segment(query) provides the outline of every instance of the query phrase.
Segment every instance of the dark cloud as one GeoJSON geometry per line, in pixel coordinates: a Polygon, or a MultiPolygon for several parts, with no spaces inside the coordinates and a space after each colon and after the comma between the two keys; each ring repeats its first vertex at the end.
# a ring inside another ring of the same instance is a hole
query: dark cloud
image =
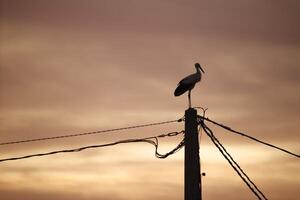
{"type": "Polygon", "coordinates": [[[180,1],[141,1],[133,0],[124,2],[122,1],[94,1],[84,2],[80,0],[74,1],[52,1],[48,4],[38,1],[23,2],[21,1],[2,1],[2,17],[8,21],[21,22],[26,29],[26,24],[32,24],[36,27],[43,28],[68,28],[76,31],[81,31],[83,27],[85,31],[107,31],[166,34],[184,34],[188,36],[193,35],[213,35],[216,37],[233,38],[236,40],[256,40],[272,42],[280,42],[292,44],[299,43],[299,27],[296,25],[299,14],[297,9],[299,5],[298,1],[292,0],[282,2],[278,1],[274,2],[246,1],[242,2],[235,0],[225,2],[217,0],[211,1],[190,1],[183,3],[180,1]]]}

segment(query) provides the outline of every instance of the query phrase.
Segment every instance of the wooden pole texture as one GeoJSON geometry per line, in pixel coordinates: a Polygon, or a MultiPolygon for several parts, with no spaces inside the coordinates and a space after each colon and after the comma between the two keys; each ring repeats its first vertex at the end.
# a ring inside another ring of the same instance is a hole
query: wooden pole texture
{"type": "Polygon", "coordinates": [[[193,108],[190,108],[185,111],[185,154],[184,183],[184,200],[202,200],[201,193],[201,184],[199,156],[199,148],[198,133],[197,114],[197,110],[193,108]]]}

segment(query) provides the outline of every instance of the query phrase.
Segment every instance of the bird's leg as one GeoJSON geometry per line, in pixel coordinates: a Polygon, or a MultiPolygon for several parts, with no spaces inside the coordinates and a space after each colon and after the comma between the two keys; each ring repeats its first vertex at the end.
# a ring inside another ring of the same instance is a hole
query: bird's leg
{"type": "Polygon", "coordinates": [[[189,90],[188,95],[189,104],[189,108],[191,108],[191,90],[189,90]]]}

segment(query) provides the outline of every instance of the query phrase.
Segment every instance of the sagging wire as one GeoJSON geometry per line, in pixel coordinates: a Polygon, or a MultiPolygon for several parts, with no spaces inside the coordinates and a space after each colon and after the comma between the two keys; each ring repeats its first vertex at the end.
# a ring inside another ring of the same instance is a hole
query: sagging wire
{"type": "Polygon", "coordinates": [[[4,162],[8,161],[25,159],[34,157],[38,157],[56,154],[63,153],[67,153],[83,151],[83,150],[95,148],[99,148],[117,145],[117,144],[132,143],[142,142],[151,144],[155,146],[155,156],[158,158],[163,159],[179,151],[184,145],[184,139],[182,139],[180,143],[172,150],[169,152],[165,154],[160,154],[158,151],[158,140],[159,138],[168,137],[173,137],[184,133],[184,131],[179,131],[181,132],[172,132],[155,136],[136,139],[130,139],[122,140],[115,142],[98,145],[94,145],[81,147],[80,148],[70,149],[55,151],[44,153],[34,154],[17,157],[6,158],[4,159],[0,159],[0,162],[4,162]]]}

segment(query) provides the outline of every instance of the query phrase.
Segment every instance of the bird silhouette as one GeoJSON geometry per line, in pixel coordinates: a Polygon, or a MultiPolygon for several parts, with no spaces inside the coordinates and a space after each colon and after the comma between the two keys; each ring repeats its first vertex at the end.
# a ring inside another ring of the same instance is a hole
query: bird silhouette
{"type": "Polygon", "coordinates": [[[201,80],[202,75],[201,74],[201,70],[204,74],[205,73],[203,69],[202,69],[200,64],[199,63],[195,63],[196,73],[190,75],[184,78],[178,83],[177,87],[174,92],[175,97],[176,96],[179,96],[183,94],[187,91],[188,91],[189,108],[190,106],[191,108],[191,91],[195,86],[195,84],[201,80]]]}

